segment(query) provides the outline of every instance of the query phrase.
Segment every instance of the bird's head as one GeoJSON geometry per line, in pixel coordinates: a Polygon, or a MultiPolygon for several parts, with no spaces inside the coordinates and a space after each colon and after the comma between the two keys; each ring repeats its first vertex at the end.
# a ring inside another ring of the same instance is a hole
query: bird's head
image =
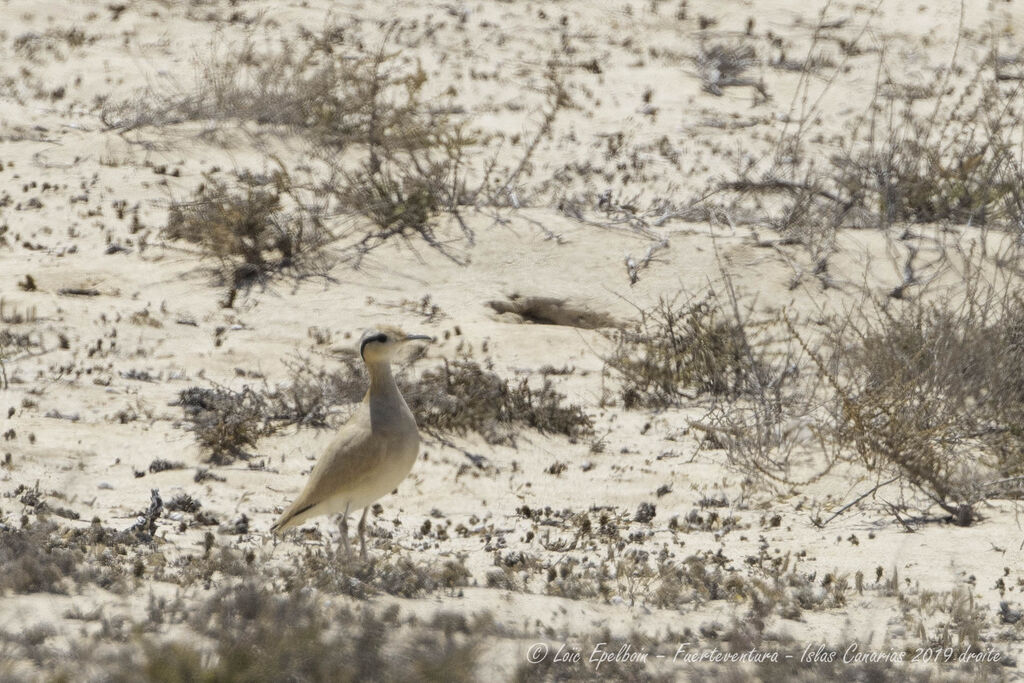
{"type": "Polygon", "coordinates": [[[410,335],[394,327],[383,327],[369,330],[362,335],[359,345],[360,354],[365,363],[373,363],[391,360],[399,349],[412,342],[428,342],[433,341],[432,337],[425,335],[410,335]]]}

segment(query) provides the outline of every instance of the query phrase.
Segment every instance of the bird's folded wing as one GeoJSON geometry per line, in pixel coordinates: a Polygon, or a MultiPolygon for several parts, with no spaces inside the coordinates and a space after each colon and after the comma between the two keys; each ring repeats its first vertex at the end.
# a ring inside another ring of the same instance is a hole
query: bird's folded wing
{"type": "Polygon", "coordinates": [[[305,487],[298,497],[281,516],[273,527],[283,529],[289,527],[293,518],[338,495],[356,488],[371,475],[386,453],[385,444],[373,435],[368,420],[361,420],[355,415],[341,429],[325,450],[312,471],[305,487]]]}
{"type": "Polygon", "coordinates": [[[309,502],[316,503],[331,497],[345,490],[356,487],[376,470],[383,459],[386,452],[385,443],[378,437],[374,436],[368,423],[362,424],[352,422],[343,427],[329,445],[312,471],[307,485],[300,498],[305,498],[309,502]]]}

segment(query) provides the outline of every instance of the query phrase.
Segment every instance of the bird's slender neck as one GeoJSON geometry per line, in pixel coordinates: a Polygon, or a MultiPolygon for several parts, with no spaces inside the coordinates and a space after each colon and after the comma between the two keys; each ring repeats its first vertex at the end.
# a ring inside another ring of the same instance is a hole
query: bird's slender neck
{"type": "Polygon", "coordinates": [[[366,364],[371,382],[364,400],[368,407],[371,427],[375,432],[407,432],[410,424],[415,432],[415,424],[407,405],[398,388],[391,371],[390,363],[386,360],[366,364]],[[398,416],[406,415],[404,420],[398,416]]]}
{"type": "Polygon", "coordinates": [[[380,360],[366,363],[370,381],[368,396],[371,397],[387,395],[392,392],[397,392],[397,386],[391,371],[390,361],[386,360],[380,360]]]}

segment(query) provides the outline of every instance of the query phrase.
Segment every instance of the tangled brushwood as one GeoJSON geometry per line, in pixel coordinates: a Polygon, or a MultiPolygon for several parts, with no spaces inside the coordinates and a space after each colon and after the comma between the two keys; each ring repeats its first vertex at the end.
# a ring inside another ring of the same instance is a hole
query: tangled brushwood
{"type": "Polygon", "coordinates": [[[641,312],[641,318],[634,328],[616,333],[616,349],[606,360],[608,368],[621,380],[620,397],[626,408],[641,406],[654,407],[673,405],[701,394],[735,396],[741,393],[747,380],[758,368],[744,324],[711,293],[703,298],[682,295],[672,299],[662,299],[652,308],[641,312]]]}

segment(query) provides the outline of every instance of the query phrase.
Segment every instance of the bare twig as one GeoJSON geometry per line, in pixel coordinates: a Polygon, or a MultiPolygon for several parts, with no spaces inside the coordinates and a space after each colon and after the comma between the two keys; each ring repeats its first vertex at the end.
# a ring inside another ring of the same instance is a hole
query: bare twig
{"type": "Polygon", "coordinates": [[[639,272],[649,266],[657,252],[669,248],[669,241],[666,239],[649,246],[645,255],[637,262],[632,255],[627,255],[625,261],[627,272],[629,276],[631,285],[636,284],[639,280],[639,272]]]}
{"type": "Polygon", "coordinates": [[[837,511],[825,521],[811,520],[815,527],[822,528],[833,520],[861,502],[866,498],[873,495],[882,488],[899,480],[899,475],[884,482],[879,483],[849,503],[845,505],[837,511]]]}

